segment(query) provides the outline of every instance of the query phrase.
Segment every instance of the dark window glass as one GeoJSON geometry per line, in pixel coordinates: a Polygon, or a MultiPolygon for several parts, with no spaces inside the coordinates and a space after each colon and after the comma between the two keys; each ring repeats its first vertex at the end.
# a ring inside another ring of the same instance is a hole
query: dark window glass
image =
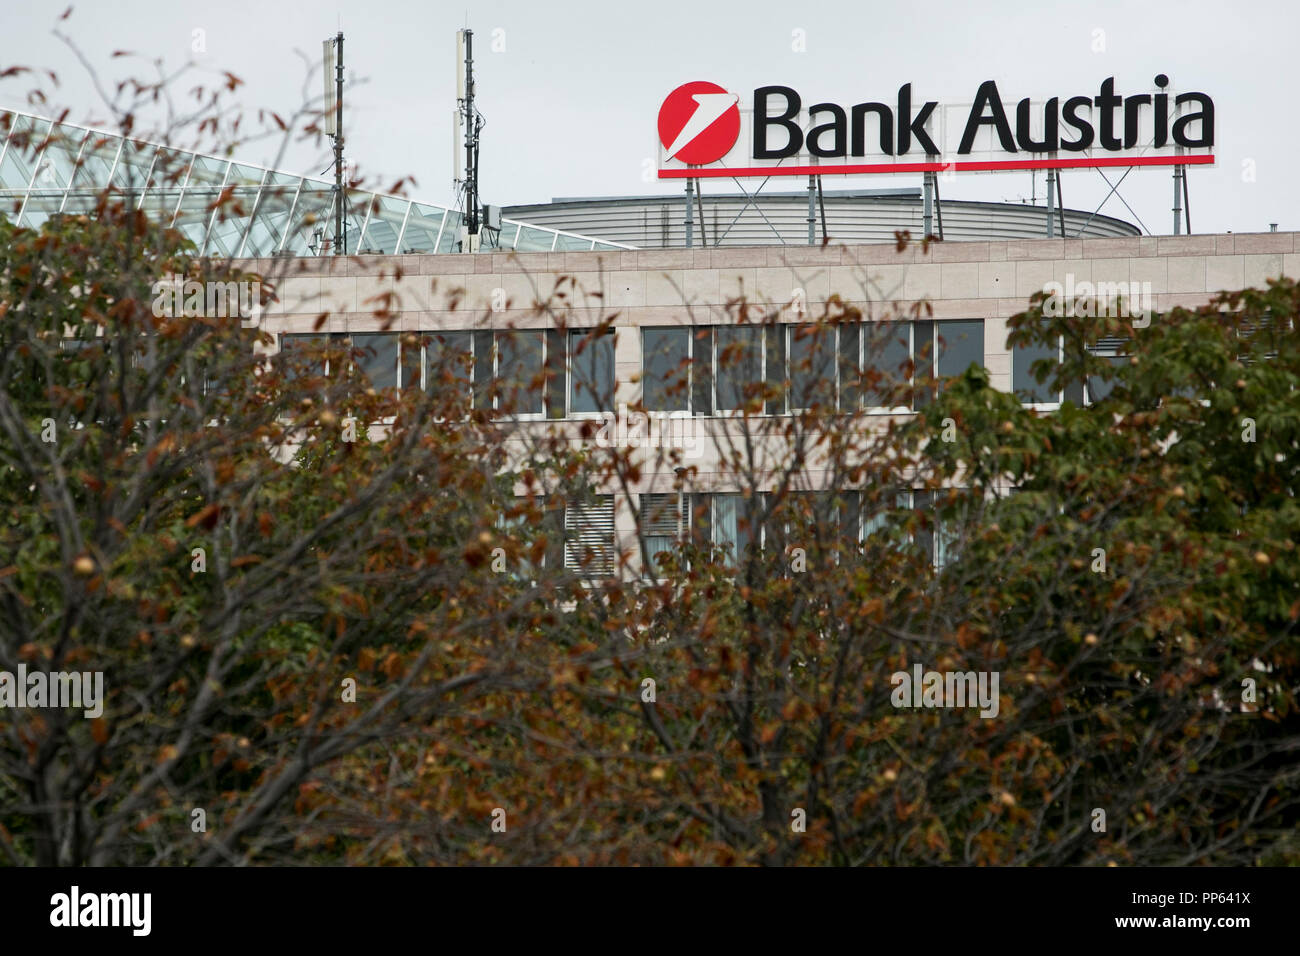
{"type": "Polygon", "coordinates": [[[396,388],[397,382],[400,341],[398,333],[354,333],[352,337],[355,361],[359,370],[365,375],[373,387],[377,389],[396,388]]]}
{"type": "Polygon", "coordinates": [[[838,329],[839,347],[839,409],[844,412],[854,412],[860,407],[862,396],[862,368],[860,354],[864,327],[859,323],[844,323],[838,329]]]}
{"type": "Polygon", "coordinates": [[[291,378],[299,375],[324,374],[326,368],[320,367],[313,369],[305,366],[302,353],[323,348],[328,340],[328,336],[324,334],[282,334],[280,340],[280,351],[286,375],[291,378]]]}
{"type": "Polygon", "coordinates": [[[543,370],[543,333],[539,331],[511,331],[497,333],[499,398],[497,407],[512,414],[540,414],[544,411],[543,370]]]}
{"type": "Polygon", "coordinates": [[[570,396],[570,411],[574,413],[586,413],[612,410],[614,397],[614,333],[596,334],[583,330],[571,330],[569,334],[570,396]]]}
{"type": "Polygon", "coordinates": [[[567,386],[565,333],[558,329],[547,329],[545,333],[545,404],[551,419],[563,419],[566,415],[566,390],[567,386]]]}
{"type": "MultiPolygon", "coordinates": [[[[1111,393],[1115,384],[1115,378],[1105,382],[1099,376],[1089,376],[1087,383],[1089,402],[1093,403],[1101,401],[1111,393]]],[[[1117,367],[1129,362],[1129,357],[1120,355],[1105,356],[1111,366],[1117,367]]]]}
{"type": "Polygon", "coordinates": [[[913,385],[914,407],[920,409],[933,400],[936,355],[935,330],[936,323],[930,320],[914,322],[913,347],[914,368],[913,385]]]}
{"type": "Polygon", "coordinates": [[[866,337],[864,344],[865,364],[879,376],[876,386],[867,391],[867,404],[871,407],[893,407],[897,405],[910,406],[910,401],[907,397],[899,401],[892,394],[898,387],[910,381],[909,365],[911,357],[911,322],[879,323],[865,327],[866,337]]]}
{"type": "MultiPolygon", "coordinates": [[[[933,519],[928,526],[922,525],[915,533],[914,543],[926,557],[927,561],[933,564],[935,559],[935,531],[933,519]]],[[[933,510],[933,494],[928,491],[916,491],[913,497],[913,507],[916,511],[928,513],[933,510]]]]}
{"type": "Polygon", "coordinates": [[[643,404],[648,411],[687,411],[689,404],[689,362],[691,329],[685,328],[647,328],[642,330],[643,346],[643,404]]]}
{"type": "Polygon", "coordinates": [[[836,394],[836,362],[835,333],[833,327],[814,325],[789,326],[790,346],[789,360],[790,374],[790,408],[805,409],[816,405],[833,408],[836,394]]]}
{"type": "Polygon", "coordinates": [[[425,334],[425,390],[431,393],[440,388],[449,387],[468,393],[472,379],[471,348],[471,333],[462,331],[438,331],[425,334]]]}
{"type": "Polygon", "coordinates": [[[746,388],[759,380],[761,357],[761,327],[728,326],[716,328],[717,398],[718,410],[737,410],[745,403],[746,388]]]}
{"type": "Polygon", "coordinates": [[[939,338],[937,372],[940,379],[963,374],[971,364],[984,367],[984,324],[982,320],[967,321],[948,321],[935,323],[939,338]]]}
{"type": "Polygon", "coordinates": [[[1012,365],[1013,390],[1022,401],[1028,403],[1051,403],[1059,401],[1059,395],[1051,392],[1048,384],[1038,384],[1031,370],[1034,363],[1046,359],[1055,362],[1059,361],[1059,346],[1025,345],[1012,350],[1012,365]]]}
{"type": "Polygon", "coordinates": [[[493,332],[486,330],[477,330],[471,334],[473,354],[473,408],[478,409],[491,409],[493,405],[493,396],[495,392],[495,349],[493,332]]]}
{"type": "Polygon", "coordinates": [[[766,373],[764,379],[766,387],[765,410],[768,414],[781,414],[786,411],[789,385],[787,372],[786,351],[786,326],[777,324],[764,329],[762,336],[765,348],[764,367],[766,373]]]}
{"type": "Polygon", "coordinates": [[[699,328],[692,332],[691,390],[692,396],[692,411],[698,415],[710,415],[714,414],[713,395],[713,330],[709,328],[699,328]]]}

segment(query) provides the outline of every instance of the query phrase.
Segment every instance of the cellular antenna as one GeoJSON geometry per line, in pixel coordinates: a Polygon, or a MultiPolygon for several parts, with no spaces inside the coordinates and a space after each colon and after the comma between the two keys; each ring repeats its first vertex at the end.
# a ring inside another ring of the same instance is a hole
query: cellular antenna
{"type": "Polygon", "coordinates": [[[333,141],[335,179],[334,194],[334,235],[333,250],[335,255],[346,255],[347,249],[346,221],[344,213],[343,155],[344,139],[342,132],[343,96],[343,48],[344,34],[340,31],[334,38],[323,41],[324,131],[333,141]]]}
{"type": "Polygon", "coordinates": [[[475,92],[472,46],[473,30],[465,29],[457,33],[457,109],[464,133],[464,162],[463,183],[464,187],[463,226],[461,250],[467,252],[478,252],[481,218],[479,204],[478,164],[479,156],[479,138],[483,121],[474,104],[475,92]]]}

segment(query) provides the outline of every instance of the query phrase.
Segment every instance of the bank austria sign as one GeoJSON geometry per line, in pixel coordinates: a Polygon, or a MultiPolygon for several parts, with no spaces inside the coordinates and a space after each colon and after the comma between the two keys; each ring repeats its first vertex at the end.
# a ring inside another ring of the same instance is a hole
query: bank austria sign
{"type": "Polygon", "coordinates": [[[742,106],[740,96],[714,83],[699,80],[681,85],[666,97],[658,113],[659,179],[1038,169],[1086,167],[1213,164],[1216,117],[1212,98],[1203,92],[1173,92],[1167,74],[1157,74],[1147,92],[1120,93],[1113,76],[1101,81],[1096,93],[1052,97],[1044,101],[1005,101],[994,79],[981,82],[971,103],[941,105],[921,98],[907,82],[887,101],[869,101],[848,105],[823,101],[806,106],[800,92],[778,84],[754,89],[748,106],[742,106]]]}

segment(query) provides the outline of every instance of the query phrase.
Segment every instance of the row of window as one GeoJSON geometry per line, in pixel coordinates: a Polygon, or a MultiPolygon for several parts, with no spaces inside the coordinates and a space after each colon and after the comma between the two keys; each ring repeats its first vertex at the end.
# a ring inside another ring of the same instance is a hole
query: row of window
{"type": "MultiPolygon", "coordinates": [[[[640,501],[641,518],[639,532],[651,562],[683,541],[720,548],[730,562],[754,549],[780,553],[798,547],[811,552],[810,541],[801,539],[812,534],[824,546],[827,533],[844,547],[854,547],[876,534],[894,536],[896,545],[906,543],[898,536],[896,516],[909,510],[931,512],[934,502],[932,492],[905,490],[896,494],[893,510],[869,510],[855,491],[793,492],[786,500],[784,517],[772,518],[770,494],[692,493],[641,494],[640,501]],[[792,520],[802,510],[802,518],[792,520]]],[[[952,557],[953,540],[938,516],[932,516],[930,529],[916,534],[910,541],[940,568],[952,557]]]]}
{"type": "MultiPolygon", "coordinates": [[[[643,401],[647,411],[709,415],[744,409],[781,415],[806,409],[912,411],[934,399],[934,384],[984,362],[984,324],[981,319],[840,325],[771,325],[647,327],[641,329],[643,401]]],[[[352,359],[376,388],[433,388],[440,384],[465,388],[473,407],[506,410],[520,418],[563,418],[615,410],[614,330],[546,330],[288,334],[281,335],[282,353],[327,343],[352,352],[352,359]]],[[[1036,381],[1031,370],[1037,360],[1063,361],[1064,342],[1053,347],[1033,345],[1015,347],[1011,357],[1013,391],[1026,403],[1048,406],[1071,400],[1080,405],[1098,402],[1109,394],[1113,384],[1094,376],[1059,393],[1036,381]]],[[[1088,349],[1115,367],[1128,361],[1130,341],[1104,338],[1088,349]]]]}
{"type": "MultiPolygon", "coordinates": [[[[1048,383],[1038,384],[1030,370],[1035,362],[1046,359],[1059,364],[1064,360],[1064,341],[1059,338],[1056,347],[1035,345],[1020,346],[1012,351],[1012,389],[1027,404],[1056,405],[1068,399],[1079,405],[1095,403],[1105,398],[1113,389],[1113,383],[1090,375],[1085,383],[1072,383],[1069,389],[1054,393],[1048,383]]],[[[1113,367],[1128,362],[1128,339],[1106,338],[1087,349],[1093,356],[1105,358],[1113,367]]]]}
{"type": "MultiPolygon", "coordinates": [[[[909,411],[925,406],[934,390],[919,383],[959,375],[971,364],[983,364],[983,321],[957,320],[843,325],[703,326],[642,329],[643,399],[646,410],[704,415],[756,407],[762,385],[773,385],[761,409],[770,415],[813,408],[909,411]]],[[[439,384],[465,388],[473,407],[507,410],[521,418],[562,418],[614,410],[615,377],[613,329],[597,336],[586,330],[467,331],[282,334],[281,351],[287,358],[305,348],[331,346],[322,371],[333,375],[336,358],[346,355],[376,388],[433,388],[439,384]]],[[[1063,361],[1063,342],[1054,347],[1018,346],[1012,353],[1012,389],[1026,403],[1049,406],[1067,400],[1089,405],[1108,396],[1113,384],[1095,377],[1055,394],[1031,374],[1035,361],[1063,361]]],[[[1128,361],[1127,339],[1103,339],[1088,350],[1115,365],[1128,361]]],[[[84,348],[91,343],[69,338],[60,343],[63,349],[84,348]]],[[[132,355],[133,365],[151,367],[147,351],[132,355]]]]}
{"type": "Polygon", "coordinates": [[[780,414],[818,407],[849,412],[863,407],[908,411],[926,404],[934,395],[924,380],[948,378],[984,362],[984,321],[958,320],[826,325],[709,326],[642,329],[644,401],[647,410],[708,415],[748,407],[755,412],[764,383],[769,386],[762,412],[780,414]]]}
{"type": "MultiPolygon", "coordinates": [[[[846,410],[864,407],[910,410],[929,402],[933,392],[919,382],[962,374],[970,364],[984,364],[984,333],[981,319],[840,325],[702,326],[641,329],[643,399],[646,410],[710,415],[744,408],[775,415],[815,407],[846,410]],[[760,398],[765,385],[772,386],[766,400],[760,398]]],[[[597,335],[586,329],[424,332],[417,343],[399,333],[284,334],[282,352],[330,343],[355,352],[354,360],[376,388],[434,387],[440,383],[466,386],[474,407],[506,409],[523,418],[559,418],[614,410],[616,388],[613,331],[597,335]]]]}
{"type": "MultiPolygon", "coordinates": [[[[640,533],[645,553],[654,565],[680,543],[717,547],[731,564],[753,549],[782,553],[798,546],[812,552],[811,541],[804,541],[795,522],[788,517],[776,521],[767,513],[771,496],[728,493],[640,494],[640,533]]],[[[616,570],[615,503],[613,495],[594,495],[582,502],[563,505],[556,503],[545,508],[541,527],[548,532],[549,550],[538,562],[539,566],[558,565],[589,577],[608,576],[616,570]]],[[[933,501],[930,491],[904,491],[897,494],[893,511],[868,512],[862,505],[857,491],[794,493],[787,501],[787,516],[793,516],[797,507],[806,508],[802,525],[808,535],[821,539],[827,531],[848,549],[876,534],[895,535],[898,546],[907,543],[896,535],[894,517],[909,510],[930,511],[933,501]]],[[[950,559],[953,543],[937,517],[930,530],[915,535],[912,541],[939,568],[950,559]]],[[[523,526],[524,517],[501,519],[502,530],[523,526]]],[[[525,575],[536,570],[532,566],[520,569],[525,575]]]]}
{"type": "MultiPolygon", "coordinates": [[[[473,407],[506,410],[520,418],[563,418],[612,408],[614,393],[614,347],[612,331],[599,336],[589,330],[428,331],[420,334],[381,333],[282,334],[281,354],[329,345],[340,353],[347,352],[375,388],[422,388],[429,392],[439,385],[464,388],[473,407]]],[[[331,360],[325,359],[324,375],[334,375],[331,360]]]]}

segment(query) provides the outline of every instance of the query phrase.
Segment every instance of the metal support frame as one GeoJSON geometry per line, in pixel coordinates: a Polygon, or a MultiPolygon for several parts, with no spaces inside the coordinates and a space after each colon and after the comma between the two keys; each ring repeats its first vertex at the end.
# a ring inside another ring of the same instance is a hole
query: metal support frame
{"type": "Polygon", "coordinates": [[[1109,179],[1099,167],[1095,170],[1111,188],[1107,194],[1077,232],[1075,238],[1081,238],[1084,230],[1098,214],[1111,195],[1116,195],[1138,222],[1139,226],[1146,234],[1151,235],[1150,231],[1124,199],[1117,191],[1119,187],[1135,167],[1129,166],[1116,183],[1112,184],[1109,179]]]}
{"type": "Polygon", "coordinates": [[[756,201],[758,194],[762,189],[773,177],[767,176],[751,195],[736,177],[732,177],[738,188],[746,198],[746,201],[721,236],[715,238],[715,246],[720,245],[749,206],[753,205],[755,209],[763,220],[772,230],[782,245],[786,244],[785,238],[771,222],[756,201]]]}
{"type": "Polygon", "coordinates": [[[1047,238],[1054,238],[1055,230],[1055,207],[1056,199],[1055,195],[1056,173],[1055,169],[1048,169],[1047,174],[1046,199],[1047,206],[1046,233],[1047,238]]]}
{"type": "Polygon", "coordinates": [[[815,245],[816,223],[816,177],[809,174],[808,181],[808,213],[807,217],[808,239],[808,245],[815,245]]]}
{"type": "Polygon", "coordinates": [[[822,178],[819,174],[817,177],[817,186],[818,202],[820,214],[822,231],[822,241],[824,245],[828,240],[828,233],[826,216],[822,183],[822,178]]]}
{"type": "Polygon", "coordinates": [[[696,186],[696,204],[700,233],[700,242],[703,247],[707,247],[708,245],[703,206],[702,181],[697,179],[696,186]]]}
{"type": "Polygon", "coordinates": [[[933,234],[933,173],[928,171],[923,173],[923,237],[928,238],[933,234]]]}
{"type": "Polygon", "coordinates": [[[935,208],[938,230],[937,237],[941,242],[944,238],[942,214],[942,205],[938,182],[937,173],[931,173],[934,177],[932,181],[935,197],[935,208]]]}
{"type": "Polygon", "coordinates": [[[685,248],[691,248],[693,244],[693,234],[694,212],[693,208],[694,194],[694,177],[687,177],[686,182],[685,217],[684,221],[685,233],[685,248]]]}
{"type": "Polygon", "coordinates": [[[1181,181],[1185,174],[1185,168],[1181,165],[1175,165],[1173,171],[1173,198],[1174,204],[1172,208],[1173,216],[1173,235],[1180,235],[1182,222],[1182,187],[1181,181]]]}

